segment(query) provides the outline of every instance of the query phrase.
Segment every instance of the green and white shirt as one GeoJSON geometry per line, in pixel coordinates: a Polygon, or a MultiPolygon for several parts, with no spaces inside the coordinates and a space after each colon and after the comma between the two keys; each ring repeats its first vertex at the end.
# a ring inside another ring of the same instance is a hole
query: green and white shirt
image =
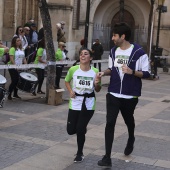
{"type": "MultiPolygon", "coordinates": [[[[19,49],[15,49],[14,47],[11,47],[9,51],[9,55],[12,56],[14,56],[15,63],[16,65],[20,65],[23,64],[24,58],[25,58],[25,54],[23,50],[22,52],[22,50],[18,48],[19,49]]],[[[12,64],[11,60],[10,62],[9,60],[8,64],[12,64]]]]}
{"type": "Polygon", "coordinates": [[[0,48],[0,56],[1,58],[4,54],[4,48],[0,48]]]}
{"type": "MultiPolygon", "coordinates": [[[[34,63],[35,64],[41,64],[43,63],[39,62],[38,57],[41,57],[42,61],[46,62],[47,60],[46,49],[44,49],[40,47],[41,48],[38,48],[36,56],[34,63]]],[[[44,67],[46,66],[42,67],[40,68],[42,69],[46,68],[44,67]]]]}
{"type": "MultiPolygon", "coordinates": [[[[85,71],[81,70],[80,65],[75,65],[77,66],[72,66],[69,70],[66,76],[65,81],[67,82],[71,82],[72,90],[77,93],[79,94],[83,94],[87,93],[89,94],[93,92],[94,90],[94,82],[96,75],[97,72],[98,74],[98,69],[97,69],[93,67],[88,71],[85,71]]],[[[84,97],[82,96],[77,96],[74,98],[70,98],[69,103],[69,109],[76,110],[81,110],[82,106],[82,104],[84,97]]],[[[95,97],[89,97],[91,98],[86,98],[86,102],[85,102],[87,110],[95,110],[95,104],[96,102],[95,97]]]]}

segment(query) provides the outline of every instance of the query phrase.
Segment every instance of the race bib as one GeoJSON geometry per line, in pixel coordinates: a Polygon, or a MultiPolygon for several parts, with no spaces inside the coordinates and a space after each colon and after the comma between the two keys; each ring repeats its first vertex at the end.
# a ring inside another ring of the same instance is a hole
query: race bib
{"type": "Polygon", "coordinates": [[[114,63],[114,67],[116,67],[120,68],[124,65],[127,65],[129,60],[129,56],[117,56],[115,59],[114,63]]]}
{"type": "Polygon", "coordinates": [[[76,88],[81,88],[92,89],[93,87],[93,77],[89,77],[77,76],[76,83],[76,88]]]}
{"type": "Polygon", "coordinates": [[[128,63],[129,59],[116,58],[114,62],[114,66],[120,68],[125,64],[126,66],[128,63]]]}

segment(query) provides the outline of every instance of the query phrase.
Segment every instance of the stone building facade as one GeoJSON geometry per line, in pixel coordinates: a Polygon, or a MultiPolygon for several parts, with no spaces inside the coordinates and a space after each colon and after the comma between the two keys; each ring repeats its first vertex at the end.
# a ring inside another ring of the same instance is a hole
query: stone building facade
{"type": "MultiPolygon", "coordinates": [[[[77,57],[80,46],[80,41],[84,36],[85,24],[86,12],[86,8],[87,0],[47,0],[48,6],[50,12],[52,27],[53,38],[56,49],[57,47],[56,23],[62,21],[66,21],[65,30],[67,42],[66,46],[69,52],[67,56],[73,59],[77,57]]],[[[92,43],[94,39],[99,38],[104,47],[107,52],[112,44],[111,43],[111,31],[112,27],[115,23],[119,21],[120,0],[91,0],[90,9],[90,23],[89,28],[88,47],[90,48],[92,43]]],[[[38,0],[1,0],[0,3],[0,39],[4,41],[10,41],[15,31],[17,26],[22,25],[27,22],[29,18],[34,18],[36,23],[40,29],[41,25],[41,18],[39,13],[38,4],[38,0]]],[[[146,47],[147,37],[147,33],[148,21],[150,10],[150,0],[125,0],[124,9],[124,21],[129,23],[133,30],[132,40],[146,47]]],[[[159,45],[165,49],[164,52],[165,54],[169,54],[170,44],[170,25],[169,20],[170,14],[169,10],[167,13],[162,13],[161,20],[161,24],[159,45]]],[[[153,45],[156,41],[157,27],[158,22],[157,1],[159,0],[155,0],[154,8],[153,27],[153,45]]],[[[168,10],[170,9],[170,4],[169,0],[165,0],[164,4],[168,10]]]]}

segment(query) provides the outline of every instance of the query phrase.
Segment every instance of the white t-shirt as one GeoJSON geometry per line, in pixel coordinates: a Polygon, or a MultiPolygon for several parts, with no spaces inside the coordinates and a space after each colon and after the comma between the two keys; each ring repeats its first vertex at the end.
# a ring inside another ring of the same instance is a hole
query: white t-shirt
{"type": "MultiPolygon", "coordinates": [[[[122,82],[124,75],[123,71],[122,73],[122,68],[123,64],[126,64],[127,66],[129,59],[129,58],[131,54],[134,47],[134,45],[131,45],[130,48],[129,48],[125,50],[123,50],[119,47],[116,49],[115,54],[115,58],[114,65],[116,68],[117,66],[119,70],[119,74],[121,81],[122,82]]],[[[134,96],[125,95],[121,94],[115,93],[110,92],[110,94],[114,95],[115,97],[122,98],[130,99],[134,97],[134,96]]],[[[112,65],[111,62],[113,63],[113,61],[110,61],[110,65],[109,63],[110,67],[112,65]]]]}
{"type": "MultiPolygon", "coordinates": [[[[25,57],[25,54],[23,50],[19,49],[19,48],[15,50],[14,46],[13,48],[12,46],[9,51],[9,55],[14,56],[15,64],[18,65],[24,64],[23,63],[23,61],[25,57]]],[[[8,64],[11,64],[11,61],[9,61],[8,64]]]]}
{"type": "MultiPolygon", "coordinates": [[[[93,92],[94,90],[94,82],[96,75],[96,74],[98,71],[99,70],[93,67],[88,71],[85,71],[81,70],[80,66],[78,65],[70,68],[66,76],[65,81],[67,82],[71,82],[72,80],[72,90],[77,93],[79,94],[83,94],[87,93],[89,94],[93,92]]],[[[84,97],[82,96],[77,96],[74,98],[70,98],[69,104],[69,108],[73,110],[81,110],[82,106],[82,104],[84,97]]],[[[86,98],[86,100],[85,102],[87,110],[95,110],[95,97],[89,97],[91,98],[86,98]]]]}

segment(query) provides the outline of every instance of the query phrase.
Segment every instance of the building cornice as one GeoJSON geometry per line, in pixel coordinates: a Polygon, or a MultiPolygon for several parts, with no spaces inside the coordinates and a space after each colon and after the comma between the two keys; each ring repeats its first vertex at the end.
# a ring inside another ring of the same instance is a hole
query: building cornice
{"type": "Polygon", "coordinates": [[[52,3],[48,3],[48,8],[50,9],[63,10],[68,10],[72,11],[73,10],[73,6],[60,4],[52,3]]]}

